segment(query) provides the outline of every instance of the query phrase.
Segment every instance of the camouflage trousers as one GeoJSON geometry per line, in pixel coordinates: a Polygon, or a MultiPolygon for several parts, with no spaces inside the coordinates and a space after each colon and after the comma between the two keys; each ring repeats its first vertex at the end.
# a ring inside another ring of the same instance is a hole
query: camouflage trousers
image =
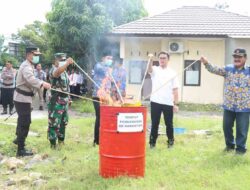
{"type": "Polygon", "coordinates": [[[67,100],[58,98],[55,102],[50,101],[48,104],[48,139],[50,140],[51,144],[56,144],[57,139],[60,141],[64,141],[65,137],[65,130],[66,126],[68,123],[68,102],[67,100]]]}

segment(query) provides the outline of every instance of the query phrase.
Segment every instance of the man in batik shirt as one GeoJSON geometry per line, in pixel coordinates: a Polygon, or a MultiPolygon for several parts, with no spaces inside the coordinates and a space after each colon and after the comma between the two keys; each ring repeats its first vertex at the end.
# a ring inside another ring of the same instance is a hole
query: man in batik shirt
{"type": "Polygon", "coordinates": [[[244,154],[246,151],[246,144],[248,132],[249,124],[250,102],[250,87],[249,89],[250,81],[250,69],[246,65],[247,54],[245,49],[238,48],[233,52],[234,63],[221,68],[211,65],[205,57],[201,57],[201,61],[209,72],[225,77],[224,90],[224,101],[223,106],[224,110],[223,121],[223,128],[226,146],[225,151],[234,151],[236,143],[236,154],[244,154]],[[234,139],[233,132],[233,127],[236,120],[236,139],[234,139]]]}

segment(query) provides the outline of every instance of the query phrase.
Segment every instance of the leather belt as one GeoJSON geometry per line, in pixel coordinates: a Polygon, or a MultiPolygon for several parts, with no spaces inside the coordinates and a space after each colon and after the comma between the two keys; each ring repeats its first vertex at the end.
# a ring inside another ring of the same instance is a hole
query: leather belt
{"type": "Polygon", "coordinates": [[[34,96],[34,93],[32,92],[27,92],[22,90],[18,88],[16,88],[16,91],[21,94],[25,96],[32,96],[30,97],[34,96]]]}

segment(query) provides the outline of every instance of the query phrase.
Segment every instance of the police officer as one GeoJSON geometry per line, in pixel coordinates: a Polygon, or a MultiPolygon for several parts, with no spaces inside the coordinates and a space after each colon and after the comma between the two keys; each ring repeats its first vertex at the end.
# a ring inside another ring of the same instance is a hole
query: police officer
{"type": "Polygon", "coordinates": [[[13,69],[11,61],[7,61],[4,68],[3,68],[1,76],[2,82],[1,92],[2,98],[3,112],[0,114],[7,114],[7,108],[9,104],[9,113],[12,114],[13,109],[14,105],[13,100],[13,96],[15,84],[15,79],[16,71],[17,70],[13,69]]]}
{"type": "Polygon", "coordinates": [[[18,116],[17,125],[17,141],[18,147],[16,156],[30,156],[34,154],[30,151],[25,150],[25,140],[26,140],[31,122],[31,108],[32,98],[34,95],[34,91],[38,89],[43,88],[49,89],[51,87],[49,83],[40,80],[35,78],[34,73],[34,64],[37,64],[39,61],[39,57],[41,54],[37,47],[27,47],[26,50],[26,59],[21,65],[18,72],[16,80],[16,89],[14,93],[14,102],[18,116]]]}
{"type": "MultiPolygon", "coordinates": [[[[48,106],[48,121],[49,119],[48,128],[48,138],[50,142],[51,148],[55,149],[57,144],[57,139],[58,141],[59,146],[60,145],[64,144],[65,134],[65,128],[68,122],[68,110],[69,96],[66,94],[51,90],[51,97],[48,106]]],[[[56,53],[55,56],[55,61],[53,66],[49,73],[50,81],[53,89],[56,89],[67,93],[70,91],[69,86],[69,80],[68,75],[66,71],[69,65],[73,64],[73,59],[71,58],[66,59],[66,54],[64,53],[56,53]]]]}

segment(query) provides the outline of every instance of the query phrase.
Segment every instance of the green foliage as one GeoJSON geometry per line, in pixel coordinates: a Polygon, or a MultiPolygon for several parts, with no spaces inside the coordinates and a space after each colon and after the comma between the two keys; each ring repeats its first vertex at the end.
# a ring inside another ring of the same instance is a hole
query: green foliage
{"type": "Polygon", "coordinates": [[[90,1],[84,0],[54,0],[52,3],[52,11],[49,13],[47,15],[48,22],[47,27],[48,36],[50,37],[50,41],[53,48],[57,51],[61,51],[70,53],[74,56],[81,57],[83,54],[86,55],[91,52],[92,48],[93,40],[98,37],[102,34],[110,30],[112,22],[108,18],[104,8],[101,4],[90,1]]]}
{"type": "Polygon", "coordinates": [[[19,64],[19,62],[17,58],[7,53],[2,53],[0,56],[0,64],[2,61],[2,65],[5,65],[6,61],[11,61],[13,65],[13,67],[17,67],[19,64]]]}
{"type": "Polygon", "coordinates": [[[179,106],[179,108],[181,111],[185,111],[200,112],[217,112],[217,113],[222,111],[222,109],[221,105],[213,104],[201,104],[187,103],[181,102],[179,106]]]}
{"type": "MultiPolygon", "coordinates": [[[[42,136],[38,137],[29,136],[27,139],[27,149],[32,148],[40,154],[48,156],[48,161],[35,164],[31,170],[24,170],[22,167],[18,168],[14,174],[1,175],[0,182],[0,187],[5,184],[9,178],[18,178],[28,176],[32,172],[38,172],[49,182],[39,187],[32,186],[32,182],[24,184],[17,184],[20,186],[12,186],[13,189],[17,188],[22,189],[43,189],[49,190],[62,189],[69,190],[73,189],[96,190],[134,190],[141,189],[150,190],[154,189],[171,190],[175,190],[192,189],[196,190],[205,189],[218,189],[222,190],[235,189],[242,190],[249,189],[250,183],[249,177],[250,167],[250,156],[249,152],[243,156],[237,156],[232,153],[223,153],[224,141],[221,125],[222,125],[222,119],[217,117],[186,117],[178,116],[174,122],[175,126],[183,125],[188,131],[185,135],[175,135],[175,145],[173,149],[167,149],[166,140],[165,135],[160,135],[155,150],[149,149],[148,142],[148,133],[147,136],[146,149],[145,178],[133,178],[123,177],[107,179],[100,177],[99,172],[99,147],[92,147],[94,123],[94,118],[86,118],[76,119],[71,116],[66,132],[66,139],[65,144],[61,150],[51,150],[47,138],[47,119],[32,120],[31,130],[37,132],[42,136]],[[191,132],[197,129],[208,129],[213,131],[212,135],[196,135],[191,132]]],[[[15,132],[15,126],[7,125],[0,123],[0,152],[10,156],[15,156],[16,146],[12,142],[15,132]]],[[[0,169],[2,174],[8,173],[6,167],[0,164],[0,169]]],[[[24,162],[28,163],[31,158],[23,158],[24,162]]],[[[250,140],[246,145],[250,147],[250,140]]],[[[8,122],[14,122],[13,120],[8,122]]]]}
{"type": "Polygon", "coordinates": [[[101,3],[105,6],[105,7],[109,16],[112,20],[114,24],[114,26],[118,26],[122,24],[123,24],[139,19],[148,15],[143,5],[143,1],[141,0],[113,0],[109,1],[105,0],[96,0],[101,3]]]}
{"type": "Polygon", "coordinates": [[[0,35],[0,54],[2,52],[3,46],[5,39],[3,35],[0,35]]]}
{"type": "Polygon", "coordinates": [[[13,36],[13,37],[22,41],[21,45],[20,46],[20,53],[21,53],[24,60],[25,56],[25,47],[30,46],[37,46],[43,54],[42,56],[41,63],[43,63],[45,65],[50,65],[52,61],[52,56],[53,54],[50,47],[49,48],[48,37],[45,32],[45,24],[39,21],[34,21],[32,24],[26,25],[25,26],[23,29],[19,30],[17,35],[13,36]]]}
{"type": "Polygon", "coordinates": [[[92,113],[96,112],[94,110],[93,103],[91,101],[85,100],[74,100],[72,104],[71,103],[71,108],[76,111],[82,113],[92,113]]]}
{"type": "Polygon", "coordinates": [[[92,68],[92,66],[99,58],[100,53],[109,45],[104,39],[105,34],[111,31],[112,27],[121,24],[134,20],[146,15],[146,11],[143,7],[141,0],[115,0],[111,1],[97,0],[52,0],[52,11],[47,14],[48,23],[46,27],[47,34],[49,38],[50,45],[55,52],[65,52],[77,60],[80,65],[85,68],[92,68]]]}

